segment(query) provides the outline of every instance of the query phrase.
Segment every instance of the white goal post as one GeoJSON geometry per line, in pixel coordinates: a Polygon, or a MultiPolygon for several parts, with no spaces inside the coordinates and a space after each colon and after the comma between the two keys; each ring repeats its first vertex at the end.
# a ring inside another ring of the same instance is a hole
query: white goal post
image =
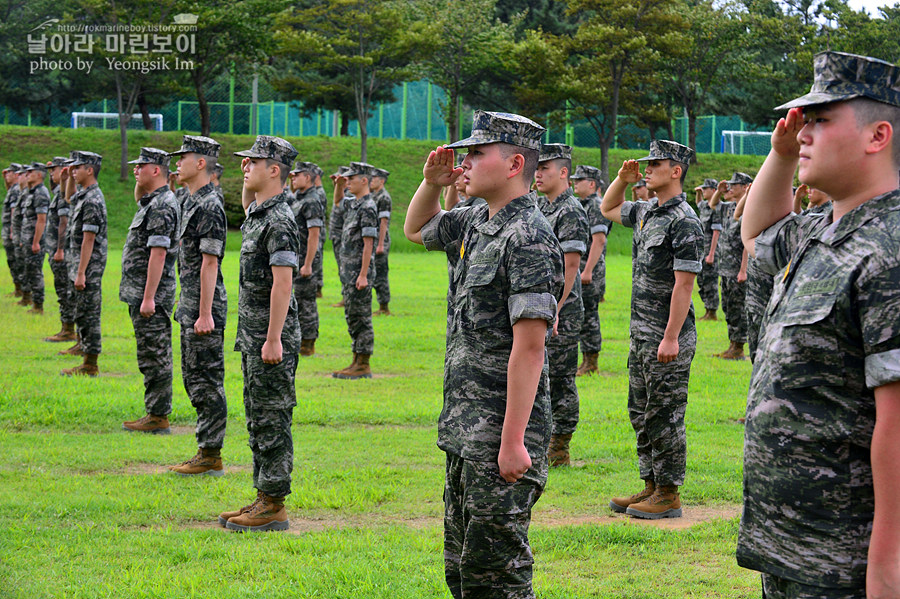
{"type": "Polygon", "coordinates": [[[737,131],[739,130],[723,130],[721,134],[721,153],[740,154],[764,155],[768,153],[771,148],[771,132],[737,131]]]}
{"type": "MultiPolygon", "coordinates": [[[[73,112],[71,116],[72,129],[91,127],[105,129],[107,128],[118,129],[119,113],[97,112],[73,112]]],[[[127,124],[127,128],[132,129],[143,129],[143,118],[141,114],[133,114],[127,124]]],[[[163,115],[158,113],[153,113],[148,116],[153,120],[154,130],[159,131],[163,131],[163,115]]]]}

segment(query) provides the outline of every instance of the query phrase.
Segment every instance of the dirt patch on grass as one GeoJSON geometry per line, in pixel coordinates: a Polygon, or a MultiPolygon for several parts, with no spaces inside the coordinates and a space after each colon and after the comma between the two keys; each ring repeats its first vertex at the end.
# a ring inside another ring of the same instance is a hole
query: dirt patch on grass
{"type": "MultiPolygon", "coordinates": [[[[375,379],[384,379],[395,378],[401,376],[407,376],[406,374],[384,373],[373,373],[372,378],[375,379]]],[[[352,383],[357,381],[342,379],[337,379],[332,376],[332,372],[328,371],[329,372],[318,372],[312,373],[313,376],[317,376],[319,377],[333,379],[337,381],[340,380],[344,380],[345,382],[352,383]]],[[[365,379],[356,379],[359,380],[367,380],[365,379]]]]}
{"type": "MultiPolygon", "coordinates": [[[[122,473],[131,476],[160,475],[166,475],[177,476],[169,471],[168,466],[180,463],[173,460],[172,464],[162,464],[138,462],[127,463],[124,467],[122,473]]],[[[251,466],[245,465],[225,465],[225,477],[232,473],[242,473],[251,471],[251,466]]]]}
{"type": "Polygon", "coordinates": [[[603,513],[587,515],[571,515],[562,513],[557,510],[546,512],[537,511],[533,514],[532,523],[537,526],[544,526],[553,527],[592,524],[599,525],[616,524],[654,527],[658,528],[676,530],[686,529],[696,525],[720,519],[730,519],[740,515],[743,507],[739,504],[728,504],[719,506],[683,506],[683,516],[679,518],[667,518],[656,520],[640,519],[608,510],[603,513]]]}

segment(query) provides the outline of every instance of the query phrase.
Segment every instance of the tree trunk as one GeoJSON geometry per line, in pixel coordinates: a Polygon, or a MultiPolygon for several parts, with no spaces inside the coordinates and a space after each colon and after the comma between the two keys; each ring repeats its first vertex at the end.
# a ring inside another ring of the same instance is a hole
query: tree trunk
{"type": "Polygon", "coordinates": [[[359,121],[360,143],[361,144],[360,155],[361,156],[360,161],[365,163],[367,160],[367,141],[368,137],[367,126],[367,119],[361,118],[359,121]]]}
{"type": "Polygon", "coordinates": [[[459,91],[454,89],[455,90],[451,90],[447,105],[447,124],[448,136],[451,143],[458,141],[460,139],[459,122],[459,91]]]}
{"type": "Polygon", "coordinates": [[[695,150],[695,154],[692,161],[692,164],[698,164],[696,152],[697,145],[696,116],[693,110],[686,106],[688,118],[689,136],[689,147],[695,150]]]}
{"type": "Polygon", "coordinates": [[[142,118],[143,126],[145,130],[153,130],[153,125],[149,113],[149,107],[146,100],[146,94],[143,89],[138,96],[138,105],[142,118]]]}
{"type": "Polygon", "coordinates": [[[340,113],[340,136],[343,137],[349,136],[349,124],[350,120],[349,116],[346,112],[342,111],[340,113]]]}
{"type": "Polygon", "coordinates": [[[119,116],[120,146],[120,181],[126,181],[128,177],[128,151],[127,124],[130,119],[130,111],[126,113],[123,98],[124,92],[122,79],[120,74],[116,73],[115,79],[116,83],[117,99],[117,108],[119,116]]]}

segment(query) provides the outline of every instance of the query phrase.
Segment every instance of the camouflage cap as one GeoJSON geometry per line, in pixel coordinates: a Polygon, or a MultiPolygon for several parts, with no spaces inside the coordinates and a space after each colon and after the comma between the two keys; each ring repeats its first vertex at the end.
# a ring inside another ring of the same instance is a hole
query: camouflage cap
{"type": "Polygon", "coordinates": [[[7,167],[2,170],[2,172],[15,172],[20,165],[19,165],[15,163],[11,163],[10,166],[7,167]]]}
{"type": "Polygon", "coordinates": [[[560,159],[567,159],[571,160],[571,156],[572,148],[568,145],[556,143],[542,145],[539,158],[539,163],[551,160],[560,159]]]}
{"type": "Polygon", "coordinates": [[[379,168],[373,167],[372,172],[372,176],[382,178],[386,181],[391,173],[388,170],[379,168]]]}
{"type": "Polygon", "coordinates": [[[220,178],[224,171],[224,166],[220,163],[217,162],[215,166],[214,167],[214,174],[220,178]]]}
{"type": "Polygon", "coordinates": [[[650,152],[648,156],[636,160],[639,161],[662,160],[671,160],[683,164],[690,164],[695,154],[694,150],[688,147],[673,141],[665,140],[653,140],[650,145],[650,152]]]}
{"type": "Polygon", "coordinates": [[[350,177],[356,175],[362,175],[370,178],[373,174],[374,168],[371,164],[360,162],[351,162],[347,172],[344,176],[350,177]]]}
{"type": "Polygon", "coordinates": [[[93,152],[81,151],[72,151],[69,166],[90,165],[99,167],[102,163],[102,156],[93,152]]]}
{"type": "Polygon", "coordinates": [[[584,165],[577,165],[573,174],[568,177],[572,180],[590,179],[595,181],[601,186],[603,182],[600,169],[592,166],[584,165]]]}
{"type": "Polygon", "coordinates": [[[48,162],[48,166],[52,168],[59,167],[67,166],[68,162],[69,162],[69,158],[61,156],[54,156],[52,160],[48,162]]]}
{"type": "Polygon", "coordinates": [[[647,184],[645,179],[642,178],[631,186],[634,188],[637,188],[646,187],[647,184]]]}
{"type": "Polygon", "coordinates": [[[495,143],[505,143],[537,150],[541,150],[541,141],[545,128],[531,120],[522,116],[508,113],[477,110],[474,114],[472,132],[471,137],[443,146],[447,148],[458,148],[495,143]]]}
{"type": "Polygon", "coordinates": [[[703,184],[699,187],[707,189],[716,189],[718,185],[718,181],[713,178],[705,178],[703,184]]]}
{"type": "Polygon", "coordinates": [[[26,171],[39,170],[43,172],[47,172],[47,165],[42,162],[32,162],[24,167],[26,171]]]}
{"type": "Polygon", "coordinates": [[[351,167],[342,165],[338,167],[337,171],[331,176],[334,177],[349,177],[348,173],[351,167]]]}
{"type": "Polygon", "coordinates": [[[168,152],[156,148],[148,147],[142,147],[138,158],[127,163],[132,164],[156,164],[168,168],[170,161],[170,156],[168,152]]]}
{"type": "Polygon", "coordinates": [[[261,158],[273,160],[289,167],[297,157],[298,152],[291,143],[284,139],[278,137],[263,135],[258,135],[250,150],[243,151],[234,153],[235,156],[254,158],[261,158]]]}
{"type": "Polygon", "coordinates": [[[736,184],[745,185],[749,184],[753,182],[753,178],[745,173],[735,171],[730,181],[726,181],[730,185],[734,185],[736,184]]]}
{"type": "Polygon", "coordinates": [[[314,172],[315,176],[320,177],[324,175],[324,172],[322,168],[317,165],[317,164],[313,163],[314,167],[314,172]]]}
{"type": "Polygon", "coordinates": [[[306,173],[311,176],[315,176],[316,165],[310,162],[300,161],[298,160],[295,164],[294,168],[290,171],[293,176],[293,174],[306,173]]]}
{"type": "Polygon", "coordinates": [[[814,55],[814,81],[809,93],[779,106],[774,110],[785,110],[790,108],[824,104],[863,97],[895,106],[900,106],[900,67],[884,61],[869,57],[839,52],[827,51],[814,55]]]}
{"type": "Polygon", "coordinates": [[[216,141],[208,137],[188,135],[183,136],[182,146],[179,150],[169,153],[170,156],[181,155],[189,153],[194,153],[209,157],[218,158],[221,145],[216,141]]]}

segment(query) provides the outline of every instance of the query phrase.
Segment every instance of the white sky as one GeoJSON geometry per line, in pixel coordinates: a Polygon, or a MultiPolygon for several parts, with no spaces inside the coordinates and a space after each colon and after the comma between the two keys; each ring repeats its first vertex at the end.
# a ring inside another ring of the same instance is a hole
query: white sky
{"type": "Polygon", "coordinates": [[[849,0],[848,2],[849,6],[856,10],[865,9],[870,16],[876,17],[880,16],[878,8],[882,6],[891,6],[895,4],[897,0],[849,0]]]}

